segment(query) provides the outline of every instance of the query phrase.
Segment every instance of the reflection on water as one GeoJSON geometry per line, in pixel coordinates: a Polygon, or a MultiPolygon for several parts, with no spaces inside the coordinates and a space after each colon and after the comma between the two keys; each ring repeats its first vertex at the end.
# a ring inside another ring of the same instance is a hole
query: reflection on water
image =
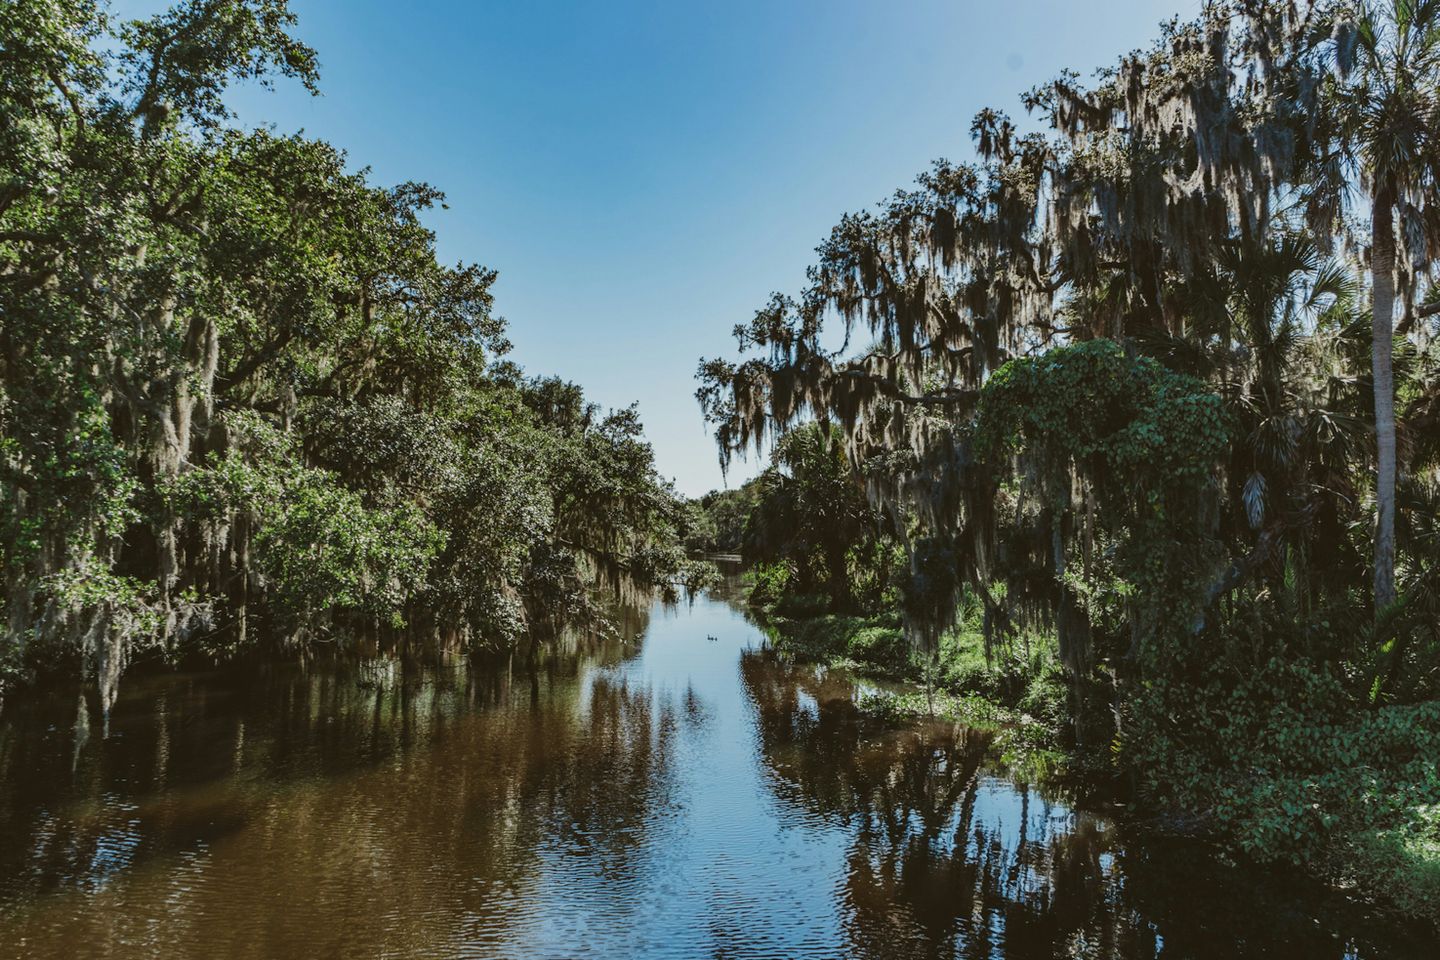
{"type": "Polygon", "coordinates": [[[131,681],[104,738],[68,697],[39,703],[0,722],[0,956],[35,957],[850,957],[1434,957],[1420,934],[1395,934],[1338,900],[1222,864],[1208,851],[1129,840],[1106,820],[1076,810],[1044,789],[1011,781],[994,764],[986,735],[950,727],[887,731],[860,718],[847,677],[780,661],[733,607],[704,597],[691,606],[638,619],[629,641],[579,643],[543,658],[532,674],[521,661],[419,668],[385,660],[346,668],[283,668],[245,677],[185,676],[131,681]]]}

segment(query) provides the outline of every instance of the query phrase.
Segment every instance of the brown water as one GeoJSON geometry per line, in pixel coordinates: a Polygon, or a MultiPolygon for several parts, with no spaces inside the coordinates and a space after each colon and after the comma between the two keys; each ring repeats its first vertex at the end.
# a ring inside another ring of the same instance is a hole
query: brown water
{"type": "Polygon", "coordinates": [[[403,668],[396,663],[131,680],[107,731],[80,721],[73,701],[42,701],[0,722],[0,958],[747,957],[1181,958],[1185,957],[1436,958],[1436,943],[1376,921],[1341,899],[1250,868],[1227,867],[1210,850],[1133,839],[1102,817],[1075,810],[1061,795],[1014,781],[993,763],[985,735],[958,729],[884,730],[863,722],[851,704],[857,688],[847,677],[781,661],[733,606],[705,597],[686,609],[655,608],[629,640],[552,654],[532,677],[516,664],[403,668]]]}

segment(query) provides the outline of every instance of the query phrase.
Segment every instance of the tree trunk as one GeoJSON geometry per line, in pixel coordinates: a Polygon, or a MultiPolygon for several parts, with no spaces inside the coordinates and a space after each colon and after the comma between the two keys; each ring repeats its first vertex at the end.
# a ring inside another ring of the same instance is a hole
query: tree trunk
{"type": "Polygon", "coordinates": [[[1373,290],[1372,361],[1377,452],[1376,517],[1374,560],[1374,604],[1377,619],[1394,602],[1396,445],[1393,370],[1392,366],[1395,244],[1393,226],[1394,191],[1388,186],[1376,191],[1372,211],[1372,250],[1371,259],[1373,290]]]}

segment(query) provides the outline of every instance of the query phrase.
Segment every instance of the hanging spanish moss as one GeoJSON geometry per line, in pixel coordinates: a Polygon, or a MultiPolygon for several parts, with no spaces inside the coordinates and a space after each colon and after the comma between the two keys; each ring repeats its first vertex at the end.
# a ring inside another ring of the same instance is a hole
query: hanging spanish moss
{"type": "Polygon", "coordinates": [[[262,646],[287,651],[375,642],[391,649],[503,647],[574,617],[600,617],[592,591],[685,590],[709,575],[680,548],[689,513],[655,467],[633,409],[603,414],[571,384],[527,377],[505,362],[504,323],[492,313],[493,272],[473,265],[442,266],[422,217],[444,197],[425,184],[374,185],[328,143],[230,126],[223,94],[234,79],[288,76],[314,90],[315,54],[291,34],[294,20],[284,2],[190,3],[121,29],[94,3],[26,2],[0,13],[5,132],[0,157],[0,462],[6,494],[0,507],[0,562],[6,571],[0,689],[56,669],[72,669],[92,683],[107,718],[123,671],[134,662],[222,661],[262,646]]]}

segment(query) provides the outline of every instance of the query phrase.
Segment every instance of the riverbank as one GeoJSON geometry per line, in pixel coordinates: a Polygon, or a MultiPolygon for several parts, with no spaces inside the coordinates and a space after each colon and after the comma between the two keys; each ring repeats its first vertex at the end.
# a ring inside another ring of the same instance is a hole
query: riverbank
{"type": "Polygon", "coordinates": [[[939,672],[928,681],[923,668],[911,655],[897,616],[866,617],[831,614],[790,617],[757,608],[757,619],[778,651],[800,660],[848,670],[859,677],[893,682],[897,689],[877,689],[860,699],[865,713],[897,723],[925,719],[941,719],[993,732],[999,759],[1018,773],[1052,781],[1077,781],[1076,774],[1087,765],[1082,755],[1064,747],[1062,732],[1065,689],[1059,672],[1048,669],[1041,658],[1015,657],[1000,665],[986,664],[981,639],[963,634],[948,637],[941,655],[939,672]]]}
{"type": "Polygon", "coordinates": [[[1218,844],[1231,856],[1273,868],[1295,868],[1391,916],[1420,924],[1440,935],[1440,805],[1436,761],[1440,756],[1440,703],[1377,710],[1363,721],[1346,727],[1313,728],[1298,714],[1259,725],[1266,731],[1230,768],[1192,769],[1181,787],[1160,803],[1127,785],[1145,780],[1122,775],[1114,744],[1078,748],[1066,727],[1065,682],[1057,664],[1039,652],[1011,649],[987,662],[981,637],[962,632],[945,636],[937,663],[925,668],[910,655],[897,613],[866,617],[823,614],[788,616],[752,607],[775,647],[784,655],[891,682],[892,688],[862,697],[858,706],[870,715],[899,725],[937,718],[994,732],[1001,761],[1022,776],[1064,783],[1084,795],[1123,800],[1124,820],[1132,829],[1201,839],[1218,844]]]}

